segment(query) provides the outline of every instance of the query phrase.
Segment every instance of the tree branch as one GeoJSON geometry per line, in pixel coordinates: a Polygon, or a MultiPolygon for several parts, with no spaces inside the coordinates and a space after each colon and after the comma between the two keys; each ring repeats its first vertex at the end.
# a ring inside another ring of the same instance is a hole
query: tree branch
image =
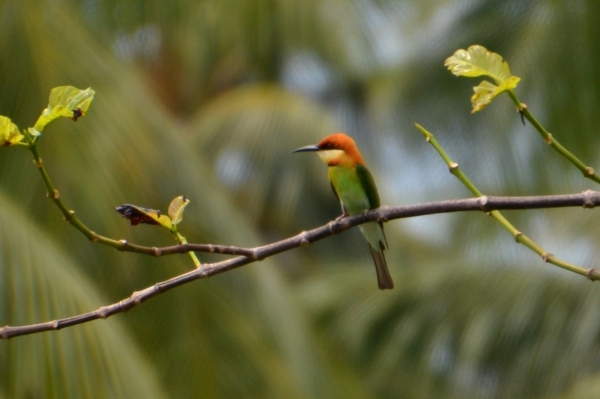
{"type": "MultiPolygon", "coordinates": [[[[130,297],[108,306],[104,306],[94,311],[70,317],[43,323],[21,326],[5,326],[0,329],[0,338],[4,339],[46,331],[57,330],[97,319],[104,319],[115,314],[124,312],[159,294],[198,279],[210,277],[266,258],[297,247],[303,246],[336,234],[355,226],[371,221],[386,222],[390,220],[436,214],[467,211],[478,211],[489,212],[495,210],[537,209],[579,206],[585,208],[593,208],[600,205],[600,192],[589,190],[579,194],[521,197],[493,197],[483,196],[476,198],[453,200],[394,207],[385,206],[359,215],[341,218],[324,225],[277,242],[253,248],[244,248],[206,244],[186,244],[160,248],[144,247],[128,243],[122,239],[120,250],[151,254],[157,256],[196,251],[237,255],[241,256],[210,264],[203,264],[201,267],[133,293],[130,297]]],[[[600,273],[594,268],[589,269],[573,266],[571,270],[588,278],[593,281],[600,279],[600,273]]],[[[542,256],[543,260],[548,261],[547,257],[542,256]]]]}
{"type": "MultiPolygon", "coordinates": [[[[346,229],[366,222],[375,220],[383,222],[396,219],[435,214],[477,210],[487,212],[495,210],[519,210],[570,207],[580,206],[584,208],[593,208],[600,205],[600,192],[588,190],[578,194],[539,196],[508,197],[492,196],[483,196],[476,198],[443,201],[413,205],[389,207],[391,206],[383,206],[378,209],[359,215],[344,218],[330,224],[336,229],[336,234],[346,229]]],[[[254,260],[262,260],[258,255],[258,249],[265,247],[248,248],[211,244],[195,244],[191,243],[162,247],[149,247],[130,243],[125,240],[119,240],[120,245],[117,249],[124,252],[133,252],[155,256],[162,256],[185,253],[190,251],[244,256],[254,260]]]]}

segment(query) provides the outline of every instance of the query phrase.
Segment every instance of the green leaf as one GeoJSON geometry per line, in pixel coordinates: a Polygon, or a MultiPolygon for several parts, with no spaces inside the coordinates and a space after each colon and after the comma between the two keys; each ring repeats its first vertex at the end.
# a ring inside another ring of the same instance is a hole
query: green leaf
{"type": "Polygon", "coordinates": [[[47,124],[60,117],[68,117],[75,121],[86,113],[94,96],[95,91],[90,88],[83,90],[78,89],[72,86],[60,86],[51,90],[48,107],[42,113],[35,125],[35,129],[41,133],[47,124]]]}
{"type": "Polygon", "coordinates": [[[459,76],[473,77],[482,76],[488,76],[495,80],[498,85],[512,76],[508,65],[499,54],[488,51],[485,47],[478,45],[472,45],[466,50],[461,49],[456,51],[452,56],[446,59],[444,64],[454,75],[459,76]]]}
{"type": "Polygon", "coordinates": [[[470,77],[485,76],[492,78],[496,84],[486,81],[482,81],[478,86],[474,87],[475,94],[472,96],[471,101],[473,105],[473,113],[481,110],[487,106],[497,95],[505,91],[514,89],[520,80],[520,77],[512,76],[508,65],[499,54],[488,51],[485,47],[478,45],[472,45],[466,50],[461,49],[456,51],[452,56],[446,59],[444,64],[454,75],[470,77]]]}
{"type": "Polygon", "coordinates": [[[173,225],[177,225],[182,220],[184,208],[188,205],[190,201],[184,196],[179,196],[173,199],[168,209],[168,213],[170,218],[173,225]]]}
{"type": "Polygon", "coordinates": [[[472,113],[479,111],[486,107],[496,96],[504,91],[510,90],[516,87],[521,78],[515,76],[511,76],[498,86],[484,80],[478,86],[474,87],[475,94],[472,96],[471,101],[473,105],[472,113]]]}
{"type": "Polygon", "coordinates": [[[21,141],[24,136],[19,132],[18,128],[9,118],[4,116],[0,116],[0,146],[10,146],[15,144],[21,141]]]}

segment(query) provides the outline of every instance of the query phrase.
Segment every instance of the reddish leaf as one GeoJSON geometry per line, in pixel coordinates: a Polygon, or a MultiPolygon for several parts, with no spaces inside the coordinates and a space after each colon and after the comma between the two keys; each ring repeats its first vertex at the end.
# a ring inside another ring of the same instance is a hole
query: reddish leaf
{"type": "Polygon", "coordinates": [[[156,225],[160,224],[156,221],[157,220],[148,214],[153,213],[160,217],[160,211],[146,208],[139,207],[134,205],[125,204],[119,206],[114,209],[121,214],[123,218],[130,219],[131,225],[135,226],[139,224],[147,224],[156,225]]]}

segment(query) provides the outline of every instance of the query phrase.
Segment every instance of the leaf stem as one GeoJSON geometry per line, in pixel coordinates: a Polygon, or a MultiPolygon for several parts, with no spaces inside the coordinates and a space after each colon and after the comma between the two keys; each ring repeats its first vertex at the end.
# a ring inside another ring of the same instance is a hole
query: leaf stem
{"type": "Polygon", "coordinates": [[[588,178],[600,184],[600,176],[597,175],[592,167],[586,165],[578,158],[557,141],[550,132],[547,131],[542,125],[531,113],[525,104],[520,102],[515,93],[514,90],[511,89],[506,91],[516,105],[518,110],[524,118],[528,120],[532,125],[540,134],[546,143],[556,150],[560,154],[570,161],[573,164],[583,173],[584,177],[588,178]]]}
{"type": "MultiPolygon", "coordinates": [[[[188,242],[186,238],[180,234],[176,228],[175,224],[172,232],[176,237],[176,238],[179,243],[179,244],[187,246],[188,242]]],[[[198,268],[202,265],[201,264],[194,251],[188,251],[187,253],[191,258],[194,263],[195,267],[198,268]]]]}

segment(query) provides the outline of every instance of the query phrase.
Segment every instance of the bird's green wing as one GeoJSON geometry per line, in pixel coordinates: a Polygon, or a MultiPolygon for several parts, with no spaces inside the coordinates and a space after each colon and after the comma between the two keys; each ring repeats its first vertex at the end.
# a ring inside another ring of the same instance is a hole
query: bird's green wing
{"type": "MultiPolygon", "coordinates": [[[[374,180],[371,174],[367,168],[363,165],[358,165],[356,170],[361,184],[366,194],[372,209],[380,207],[380,199],[376,185],[374,180]]],[[[381,233],[383,240],[380,239],[379,246],[382,251],[388,247],[387,241],[383,227],[383,223],[379,221],[379,225],[381,229],[381,233]]],[[[377,259],[375,259],[376,263],[377,265],[377,259]]],[[[392,285],[393,288],[393,282],[392,285]]]]}
{"type": "Polygon", "coordinates": [[[361,184],[365,191],[369,201],[372,209],[378,208],[380,205],[380,199],[375,182],[371,174],[367,168],[363,165],[358,164],[356,170],[361,184]]]}

